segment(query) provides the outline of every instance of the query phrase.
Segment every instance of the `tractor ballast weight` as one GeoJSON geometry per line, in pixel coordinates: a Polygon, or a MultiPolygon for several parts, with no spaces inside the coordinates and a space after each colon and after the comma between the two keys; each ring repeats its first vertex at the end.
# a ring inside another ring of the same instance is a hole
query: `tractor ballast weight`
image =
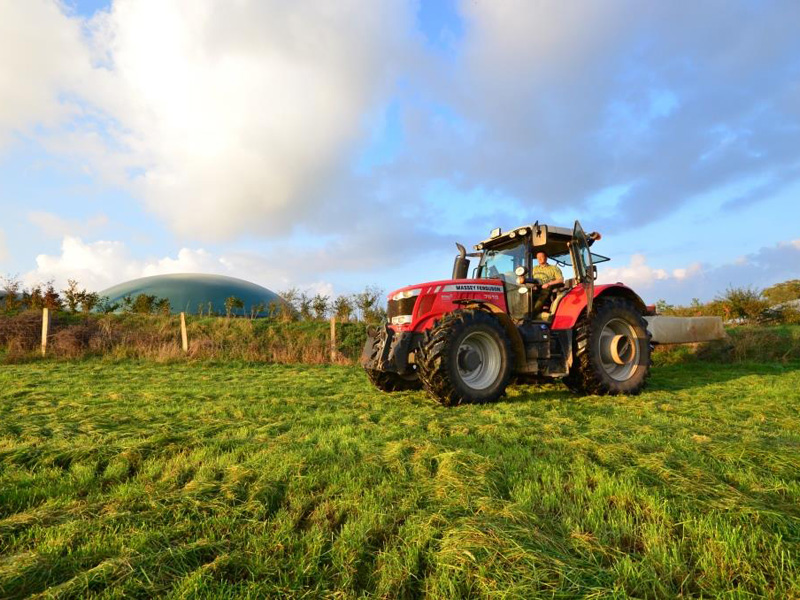
{"type": "MultiPolygon", "coordinates": [[[[390,392],[423,387],[445,405],[494,401],[503,394],[512,376],[521,379],[559,379],[577,393],[636,394],[645,386],[650,370],[651,336],[646,318],[659,325],[638,294],[623,284],[595,285],[596,263],[607,259],[588,250],[598,235],[586,236],[577,221],[572,230],[536,224],[517,228],[504,234],[495,229],[490,237],[475,246],[476,253],[468,254],[459,243],[453,269],[453,278],[404,287],[389,294],[386,325],[369,330],[361,361],[370,379],[380,389],[390,392]],[[541,283],[531,278],[535,253],[544,252],[560,266],[573,268],[574,276],[555,289],[544,312],[534,312],[532,295],[541,283]],[[471,278],[467,278],[470,262],[468,257],[480,258],[471,278]]],[[[658,331],[666,338],[694,341],[691,326],[664,322],[658,331]]],[[[715,339],[722,327],[707,322],[701,328],[704,337],[715,339]]]]}

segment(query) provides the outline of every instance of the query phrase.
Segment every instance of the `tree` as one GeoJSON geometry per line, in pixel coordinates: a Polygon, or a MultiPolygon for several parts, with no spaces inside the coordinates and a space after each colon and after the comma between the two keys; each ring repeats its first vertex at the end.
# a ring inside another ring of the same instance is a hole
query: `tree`
{"type": "Polygon", "coordinates": [[[135,297],[132,303],[131,312],[138,314],[152,314],[156,306],[157,298],[155,295],[150,295],[142,293],[135,297]]]}
{"type": "Polygon", "coordinates": [[[63,303],[58,292],[56,291],[52,280],[47,282],[43,297],[44,306],[50,310],[61,310],[63,307],[63,303]]]}
{"type": "Polygon", "coordinates": [[[354,309],[352,301],[349,297],[344,295],[336,298],[333,304],[332,309],[337,320],[341,322],[346,322],[350,320],[353,314],[354,309]]]}
{"type": "Polygon", "coordinates": [[[232,316],[233,310],[238,309],[244,309],[244,301],[241,299],[234,296],[229,296],[231,297],[226,298],[225,303],[226,317],[229,318],[232,316]]]}
{"type": "Polygon", "coordinates": [[[3,278],[3,284],[2,289],[4,294],[3,298],[4,308],[6,312],[12,312],[19,309],[21,305],[19,298],[21,288],[21,284],[17,276],[8,275],[3,278]]]}
{"type": "Polygon", "coordinates": [[[370,323],[380,322],[385,315],[385,311],[380,304],[383,294],[383,290],[375,286],[366,286],[364,290],[358,293],[353,296],[353,301],[360,314],[361,320],[370,323]]]}
{"type": "Polygon", "coordinates": [[[82,294],[77,281],[73,279],[69,279],[67,288],[61,291],[66,301],[67,306],[70,312],[75,313],[78,311],[78,307],[81,303],[81,299],[82,294]]]}
{"type": "Polygon", "coordinates": [[[667,315],[675,311],[675,306],[670,304],[664,299],[660,299],[655,302],[656,312],[659,314],[667,315]]]}
{"type": "MultiPolygon", "coordinates": [[[[291,309],[284,303],[279,301],[271,301],[267,307],[267,314],[269,318],[274,318],[280,316],[284,316],[287,312],[291,313],[291,309]]],[[[284,320],[291,320],[291,316],[290,318],[284,320]]]]}
{"type": "Polygon", "coordinates": [[[166,316],[170,315],[171,311],[171,305],[168,298],[157,298],[153,305],[153,309],[158,313],[162,315],[166,316]]]}
{"type": "Polygon", "coordinates": [[[98,301],[97,307],[100,312],[104,314],[109,314],[114,312],[120,308],[120,304],[116,302],[112,302],[108,296],[102,296],[98,301]]]}
{"type": "Polygon", "coordinates": [[[251,310],[250,315],[251,320],[261,316],[262,314],[266,313],[267,309],[267,305],[263,301],[258,303],[251,306],[251,310]]]}
{"type": "Polygon", "coordinates": [[[758,318],[769,305],[761,296],[761,292],[754,288],[748,287],[729,287],[717,300],[721,302],[728,318],[737,319],[746,319],[750,320],[758,318]]]}
{"type": "Polygon", "coordinates": [[[298,302],[299,315],[302,320],[312,320],[312,299],[304,291],[299,295],[298,302]]]}
{"type": "Polygon", "coordinates": [[[41,288],[41,284],[36,284],[28,291],[23,289],[22,296],[22,305],[30,309],[39,310],[44,307],[43,293],[41,288]]]}
{"type": "Polygon", "coordinates": [[[298,319],[299,307],[299,303],[300,291],[295,287],[291,287],[288,289],[279,293],[279,295],[283,301],[283,304],[273,303],[280,308],[276,314],[280,314],[281,320],[286,321],[292,321],[298,319]]]}
{"type": "Polygon", "coordinates": [[[326,295],[316,294],[311,301],[312,308],[314,313],[314,317],[318,320],[324,320],[329,310],[330,304],[330,298],[326,295]]]}
{"type": "Polygon", "coordinates": [[[88,292],[84,289],[81,294],[81,308],[83,313],[88,315],[98,304],[100,300],[99,294],[95,292],[88,292]]]}

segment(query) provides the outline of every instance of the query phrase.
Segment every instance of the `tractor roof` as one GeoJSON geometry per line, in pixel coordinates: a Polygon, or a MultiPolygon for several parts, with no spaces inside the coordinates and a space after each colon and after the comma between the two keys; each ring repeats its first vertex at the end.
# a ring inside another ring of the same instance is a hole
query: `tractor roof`
{"type": "Polygon", "coordinates": [[[533,231],[532,246],[541,247],[550,254],[566,251],[568,242],[572,241],[573,233],[572,229],[541,224],[537,223],[530,225],[525,225],[509,230],[504,233],[498,228],[492,231],[492,235],[475,246],[477,250],[505,245],[519,236],[529,235],[533,231]]]}

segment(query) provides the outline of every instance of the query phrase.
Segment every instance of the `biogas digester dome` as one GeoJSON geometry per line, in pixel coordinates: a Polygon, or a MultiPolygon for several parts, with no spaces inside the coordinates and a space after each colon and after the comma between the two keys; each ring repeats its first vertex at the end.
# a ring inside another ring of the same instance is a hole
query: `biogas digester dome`
{"type": "Polygon", "coordinates": [[[197,313],[201,306],[204,313],[208,311],[209,302],[216,314],[225,313],[225,302],[227,298],[234,297],[243,301],[244,309],[233,309],[234,314],[249,315],[252,309],[260,305],[267,308],[272,303],[281,304],[282,300],[278,295],[268,289],[250,282],[236,278],[217,275],[195,274],[170,274],[140,278],[116,285],[100,292],[100,296],[107,296],[111,302],[119,302],[127,296],[134,298],[141,294],[151,295],[169,300],[171,312],[176,313],[182,312],[197,313]]]}

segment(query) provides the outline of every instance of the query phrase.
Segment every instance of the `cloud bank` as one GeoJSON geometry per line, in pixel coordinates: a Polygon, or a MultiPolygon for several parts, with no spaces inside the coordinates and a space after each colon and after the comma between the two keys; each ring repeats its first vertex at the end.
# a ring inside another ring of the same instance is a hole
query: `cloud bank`
{"type": "Polygon", "coordinates": [[[195,239],[226,239],[245,232],[273,234],[310,218],[325,196],[325,184],[347,168],[352,149],[364,134],[368,116],[385,99],[413,16],[410,4],[398,0],[325,2],[321,0],[297,2],[243,0],[233,3],[220,0],[118,0],[87,23],[66,16],[53,1],[33,0],[23,3],[3,2],[0,36],[3,57],[12,56],[10,77],[1,89],[0,134],[8,135],[35,123],[48,129],[41,142],[50,150],[89,165],[98,176],[127,185],[179,235],[195,239]]]}
{"type": "MultiPolygon", "coordinates": [[[[52,0],[0,1],[0,151],[8,151],[17,139],[33,140],[64,164],[126,189],[187,247],[212,240],[283,239],[285,254],[301,256],[319,279],[342,270],[370,271],[484,235],[491,228],[578,213],[593,215],[592,228],[622,235],[662,219],[704,195],[740,183],[745,191],[723,203],[726,211],[738,211],[800,179],[800,4],[791,0],[648,4],[629,0],[612,0],[600,4],[547,1],[459,2],[459,27],[450,27],[444,55],[425,42],[416,22],[418,4],[402,0],[297,0],[117,0],[87,22],[52,0]],[[291,236],[297,232],[322,241],[298,252],[291,236]]],[[[709,272],[710,266],[651,268],[645,258],[636,258],[623,273],[629,280],[674,285],[709,272]]],[[[94,228],[39,214],[31,218],[48,235],[90,238],[94,228]]],[[[107,271],[102,261],[94,263],[77,247],[61,250],[85,259],[86,277],[94,267],[100,280],[107,271]]],[[[107,255],[127,263],[114,247],[96,246],[89,255],[107,255]]]]}
{"type": "Polygon", "coordinates": [[[750,287],[761,289],[786,280],[798,277],[800,261],[800,238],[761,248],[756,252],[739,258],[727,264],[715,266],[697,263],[670,271],[651,267],[643,254],[634,255],[628,265],[617,267],[600,265],[598,283],[622,282],[633,288],[648,302],[654,302],[659,299],[666,299],[673,303],[688,303],[693,297],[705,301],[711,300],[729,287],[750,287]]]}

